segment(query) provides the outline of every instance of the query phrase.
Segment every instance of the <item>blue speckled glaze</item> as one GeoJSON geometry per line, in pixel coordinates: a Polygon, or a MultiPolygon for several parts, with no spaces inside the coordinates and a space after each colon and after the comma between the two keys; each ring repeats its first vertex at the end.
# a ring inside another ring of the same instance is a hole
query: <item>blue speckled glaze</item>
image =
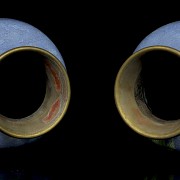
{"type": "Polygon", "coordinates": [[[176,21],[162,26],[149,34],[149,35],[144,38],[136,48],[134,52],[135,52],[141,49],[146,47],[153,46],[157,45],[166,46],[180,50],[180,21],[176,21]]]}
{"type": "MultiPolygon", "coordinates": [[[[0,54],[1,54],[11,49],[18,47],[27,46],[31,46],[41,48],[51,53],[57,58],[61,61],[65,68],[65,64],[61,55],[59,51],[52,41],[48,38],[45,34],[35,27],[29,24],[28,23],[13,19],[5,18],[0,18],[0,54]]],[[[23,139],[12,137],[3,133],[4,132],[0,132],[0,148],[4,148],[15,147],[28,143],[29,143],[37,139],[38,138],[23,139]]]]}
{"type": "Polygon", "coordinates": [[[61,55],[59,51],[54,44],[45,34],[35,27],[29,24],[18,20],[5,18],[0,18],[0,54],[1,54],[13,48],[24,46],[31,46],[40,48],[44,49],[48,51],[58,58],[65,67],[65,64],[61,55]]]}
{"type": "MultiPolygon", "coordinates": [[[[143,39],[139,44],[134,51],[135,52],[146,47],[153,46],[167,46],[173,48],[177,50],[180,50],[180,21],[176,21],[162,26],[152,32],[143,39]]],[[[173,149],[180,151],[180,135],[169,139],[163,140],[153,141],[156,142],[159,144],[162,144],[173,149]]]]}

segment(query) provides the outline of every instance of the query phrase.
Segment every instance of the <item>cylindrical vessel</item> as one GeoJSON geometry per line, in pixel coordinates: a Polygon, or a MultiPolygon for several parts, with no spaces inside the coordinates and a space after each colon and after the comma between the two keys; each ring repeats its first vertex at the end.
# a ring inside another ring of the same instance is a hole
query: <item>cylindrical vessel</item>
{"type": "Polygon", "coordinates": [[[50,130],[57,125],[66,113],[70,99],[70,84],[69,79],[63,58],[62,58],[61,54],[55,45],[45,34],[35,27],[25,22],[13,19],[5,18],[0,18],[0,80],[1,84],[0,97],[1,101],[0,102],[0,148],[14,147],[29,143],[37,139],[42,135],[50,130]]]}
{"type": "Polygon", "coordinates": [[[116,77],[114,91],[114,95],[116,106],[122,118],[127,124],[131,128],[137,133],[153,140],[154,142],[176,150],[180,150],[180,110],[179,106],[180,100],[180,90],[178,85],[180,78],[180,21],[176,21],[160,27],[144,38],[136,48],[132,54],[123,64],[120,68],[116,77]]]}

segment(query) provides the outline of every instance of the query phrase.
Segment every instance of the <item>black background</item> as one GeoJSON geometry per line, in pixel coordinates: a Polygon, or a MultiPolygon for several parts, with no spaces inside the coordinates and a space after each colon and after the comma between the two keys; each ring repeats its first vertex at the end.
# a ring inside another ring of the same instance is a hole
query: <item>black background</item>
{"type": "Polygon", "coordinates": [[[24,2],[17,10],[15,7],[13,13],[9,10],[1,14],[1,17],[12,18],[24,21],[36,27],[47,35],[54,43],[60,51],[65,62],[71,85],[71,100],[67,111],[62,121],[51,131],[44,135],[41,139],[34,143],[21,147],[0,150],[0,160],[1,172],[11,179],[15,178],[24,179],[61,179],[65,176],[81,177],[86,180],[88,177],[95,178],[103,178],[110,174],[112,180],[114,176],[120,179],[129,179],[127,178],[121,178],[124,173],[128,176],[132,175],[138,179],[142,179],[147,176],[158,175],[162,177],[167,177],[168,175],[179,174],[179,166],[180,156],[179,152],[171,151],[155,144],[146,138],[137,134],[128,127],[122,120],[116,108],[114,101],[114,84],[117,73],[122,64],[132,53],[141,40],[151,32],[165,24],[175,21],[180,20],[180,14],[175,10],[176,4],[171,8],[169,4],[167,10],[154,4],[151,8],[145,4],[129,3],[125,4],[111,3],[89,3],[77,2],[64,4],[52,2],[44,3],[38,5],[24,2]]]}

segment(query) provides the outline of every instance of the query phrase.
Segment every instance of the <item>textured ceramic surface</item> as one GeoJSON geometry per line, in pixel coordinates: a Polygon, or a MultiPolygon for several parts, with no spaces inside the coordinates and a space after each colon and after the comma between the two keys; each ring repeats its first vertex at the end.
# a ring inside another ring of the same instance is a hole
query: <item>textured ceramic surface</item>
{"type": "MultiPolygon", "coordinates": [[[[158,117],[152,113],[151,108],[149,108],[144,89],[142,77],[141,76],[143,64],[142,62],[143,56],[147,55],[149,52],[156,51],[163,51],[167,53],[174,54],[179,60],[180,54],[180,21],[176,21],[162,26],[158,28],[145,37],[138,45],[135,49],[131,56],[127,59],[121,67],[118,73],[116,78],[114,91],[115,95],[115,100],[117,108],[123,119],[130,127],[138,133],[150,139],[154,142],[163,146],[169,147],[170,149],[174,149],[180,151],[180,135],[179,137],[180,129],[180,120],[166,121],[158,117]]],[[[155,61],[152,61],[152,71],[149,73],[153,73],[153,66],[157,65],[155,61]]],[[[150,76],[154,78],[151,74],[147,74],[150,76]]],[[[166,79],[163,75],[164,82],[166,79]]],[[[161,73],[160,71],[157,72],[161,73]]]]}
{"type": "Polygon", "coordinates": [[[13,48],[24,46],[29,46],[38,47],[44,49],[48,51],[58,58],[65,67],[65,64],[61,55],[59,51],[52,41],[48,38],[45,34],[35,27],[27,23],[17,20],[5,18],[0,18],[0,54],[1,54],[13,48]]]}
{"type": "Polygon", "coordinates": [[[134,52],[135,52],[141,49],[146,47],[159,45],[162,46],[166,46],[180,50],[180,21],[176,21],[162,26],[149,34],[149,35],[144,38],[136,48],[134,52]]]}
{"type": "MultiPolygon", "coordinates": [[[[18,20],[5,18],[0,18],[0,54],[4,53],[12,49],[19,47],[30,46],[40,48],[49,52],[53,54],[63,65],[65,69],[65,64],[61,55],[59,51],[52,41],[42,32],[36,28],[29,24],[18,20]]],[[[13,137],[3,133],[4,132],[0,132],[0,148],[2,148],[13,147],[22,145],[26,143],[29,143],[37,139],[39,137],[31,138],[19,138],[13,137]]]]}
{"type": "MultiPolygon", "coordinates": [[[[154,31],[144,38],[136,48],[134,52],[138,51],[146,47],[153,46],[158,46],[156,45],[163,46],[167,46],[173,48],[177,50],[180,50],[180,21],[176,21],[162,26],[154,31]]],[[[175,136],[177,137],[167,139],[165,140],[154,140],[152,141],[161,145],[169,147],[176,150],[180,151],[180,136],[175,136]]]]}

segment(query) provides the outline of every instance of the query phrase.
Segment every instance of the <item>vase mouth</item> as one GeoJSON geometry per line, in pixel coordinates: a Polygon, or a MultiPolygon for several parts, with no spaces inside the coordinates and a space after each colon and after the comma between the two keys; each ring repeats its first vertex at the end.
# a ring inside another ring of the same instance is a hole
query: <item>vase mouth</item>
{"type": "MultiPolygon", "coordinates": [[[[180,60],[180,51],[170,47],[166,46],[149,46],[135,52],[123,63],[118,72],[115,80],[114,91],[114,96],[115,104],[120,115],[126,124],[133,130],[141,135],[149,138],[160,139],[170,138],[176,136],[180,134],[180,116],[175,119],[171,119],[167,120],[154,114],[152,110],[148,105],[148,101],[146,95],[142,86],[142,83],[140,75],[142,71],[142,59],[151,53],[158,52],[163,52],[172,56],[180,60]]],[[[154,61],[154,66],[156,66],[156,61],[154,61]]],[[[160,68],[159,74],[162,72],[160,68]]],[[[152,68],[151,73],[154,73],[152,68]]],[[[150,80],[153,81],[153,79],[150,80]]]]}
{"type": "MultiPolygon", "coordinates": [[[[46,78],[45,87],[45,93],[42,102],[36,110],[30,114],[24,117],[17,118],[9,117],[3,114],[0,114],[0,130],[5,133],[11,136],[19,138],[32,138],[43,135],[48,132],[56,126],[63,118],[68,108],[70,101],[71,91],[70,87],[70,83],[66,68],[61,62],[61,61],[48,51],[37,47],[29,46],[23,46],[21,47],[13,48],[0,55],[0,67],[2,62],[8,61],[8,57],[10,57],[16,54],[21,54],[25,53],[30,54],[36,54],[41,57],[41,61],[43,65],[46,78]]],[[[22,68],[26,68],[23,65],[22,68]]],[[[14,86],[11,90],[13,91],[14,86]]]]}

